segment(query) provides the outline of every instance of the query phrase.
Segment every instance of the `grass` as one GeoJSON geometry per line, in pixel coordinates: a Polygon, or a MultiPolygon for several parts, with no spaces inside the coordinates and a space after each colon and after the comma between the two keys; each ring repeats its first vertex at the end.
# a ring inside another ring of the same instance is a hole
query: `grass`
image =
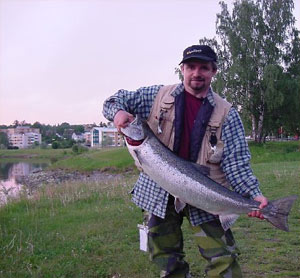
{"type": "MultiPolygon", "coordinates": [[[[125,176],[120,180],[113,180],[108,183],[68,183],[57,185],[50,185],[43,187],[30,198],[24,197],[16,201],[12,201],[4,207],[0,208],[0,278],[57,277],[87,278],[91,277],[104,278],[153,278],[159,276],[158,270],[148,262],[148,254],[139,251],[138,232],[136,225],[142,222],[142,212],[130,200],[129,192],[137,176],[125,176]]],[[[290,233],[279,231],[266,222],[244,216],[240,217],[232,229],[241,252],[240,260],[245,278],[300,277],[300,266],[299,262],[300,246],[299,236],[300,232],[300,200],[296,200],[289,218],[290,233]]],[[[262,191],[271,199],[294,194],[299,194],[300,182],[300,153],[296,152],[296,158],[283,160],[281,156],[286,154],[286,147],[278,146],[273,148],[265,147],[262,152],[259,146],[250,146],[259,148],[253,152],[253,160],[257,159],[253,164],[253,169],[261,184],[262,191]],[[281,159],[272,160],[273,155],[267,155],[268,152],[276,153],[281,159]],[[265,158],[256,158],[257,154],[265,158]]],[[[185,251],[190,264],[193,277],[202,277],[205,262],[200,256],[192,238],[188,223],[184,221],[183,227],[185,238],[185,251]]],[[[112,157],[108,151],[105,155],[112,157]]],[[[122,156],[115,154],[118,158],[122,156]]]]}
{"type": "Polygon", "coordinates": [[[71,170],[86,171],[101,170],[106,171],[108,170],[118,172],[122,172],[129,168],[134,169],[134,165],[133,160],[129,154],[126,148],[115,148],[109,149],[92,150],[78,155],[74,155],[70,157],[63,160],[59,160],[51,166],[52,169],[56,169],[58,168],[71,170]]]}
{"type": "Polygon", "coordinates": [[[18,159],[37,159],[35,158],[44,159],[61,159],[71,154],[71,150],[69,149],[45,149],[36,148],[32,149],[26,149],[10,150],[0,149],[0,158],[3,159],[13,158],[18,159]]]}
{"type": "Polygon", "coordinates": [[[252,156],[252,160],[251,161],[253,164],[258,163],[270,162],[291,161],[300,161],[300,154],[299,156],[300,149],[300,141],[292,141],[288,142],[269,142],[265,144],[258,144],[251,142],[249,144],[252,156]]]}

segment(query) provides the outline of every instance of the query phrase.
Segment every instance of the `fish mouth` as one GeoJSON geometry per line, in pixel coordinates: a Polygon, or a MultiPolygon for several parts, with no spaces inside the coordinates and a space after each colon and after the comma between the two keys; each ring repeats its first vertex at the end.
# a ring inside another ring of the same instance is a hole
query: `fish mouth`
{"type": "Polygon", "coordinates": [[[138,149],[142,147],[144,145],[145,145],[149,138],[148,136],[141,140],[133,140],[132,138],[125,136],[125,140],[128,147],[129,148],[134,148],[138,149]]]}
{"type": "Polygon", "coordinates": [[[134,146],[135,147],[141,145],[144,141],[144,139],[139,140],[135,140],[127,136],[125,136],[125,139],[128,145],[129,144],[130,146],[134,146]]]}

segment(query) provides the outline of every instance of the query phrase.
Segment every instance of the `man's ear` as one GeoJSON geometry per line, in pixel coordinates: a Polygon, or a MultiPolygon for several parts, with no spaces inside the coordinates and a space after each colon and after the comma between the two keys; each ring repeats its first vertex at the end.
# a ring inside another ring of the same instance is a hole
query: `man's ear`
{"type": "Polygon", "coordinates": [[[180,66],[180,69],[183,74],[184,69],[184,65],[183,62],[180,66]]]}

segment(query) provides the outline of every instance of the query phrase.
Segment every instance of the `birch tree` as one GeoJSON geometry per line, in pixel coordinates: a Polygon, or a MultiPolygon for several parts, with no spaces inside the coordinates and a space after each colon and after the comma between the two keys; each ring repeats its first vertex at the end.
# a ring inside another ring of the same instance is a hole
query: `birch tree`
{"type": "Polygon", "coordinates": [[[239,108],[241,113],[248,116],[251,120],[252,132],[252,136],[256,141],[262,142],[264,133],[269,125],[265,115],[269,116],[285,104],[287,91],[281,88],[286,73],[289,67],[295,66],[295,59],[287,59],[294,49],[295,35],[299,40],[299,35],[294,27],[295,19],[292,13],[294,7],[293,0],[238,0],[234,2],[232,11],[230,12],[227,5],[220,1],[221,11],[217,16],[216,29],[217,38],[200,40],[200,44],[204,42],[209,42],[215,49],[218,53],[219,58],[219,72],[216,77],[214,85],[217,91],[221,92],[226,98],[239,108]]]}

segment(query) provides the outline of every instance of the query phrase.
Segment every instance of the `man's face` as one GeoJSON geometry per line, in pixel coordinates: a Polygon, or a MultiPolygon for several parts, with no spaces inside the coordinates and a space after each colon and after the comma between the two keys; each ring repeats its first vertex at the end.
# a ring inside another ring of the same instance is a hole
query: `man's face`
{"type": "Polygon", "coordinates": [[[210,86],[212,78],[216,74],[216,70],[213,69],[212,63],[200,60],[192,60],[184,63],[181,67],[181,69],[184,79],[183,83],[186,91],[197,97],[205,97],[210,86]]]}

